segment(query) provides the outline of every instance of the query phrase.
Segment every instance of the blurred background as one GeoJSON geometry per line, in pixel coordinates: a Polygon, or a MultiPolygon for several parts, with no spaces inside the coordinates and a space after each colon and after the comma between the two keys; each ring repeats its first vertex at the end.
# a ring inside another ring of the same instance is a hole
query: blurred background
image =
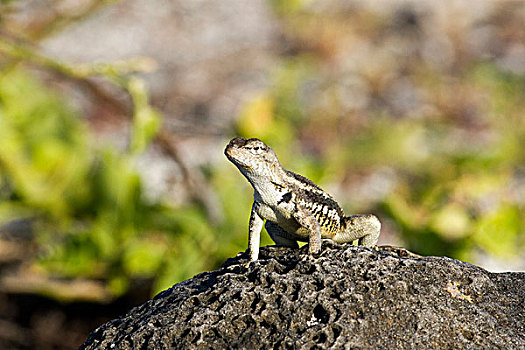
{"type": "MultiPolygon", "coordinates": [[[[376,213],[384,224],[379,244],[399,245],[424,255],[444,255],[473,263],[495,272],[525,269],[525,2],[469,1],[203,0],[0,0],[0,349],[72,349],[80,345],[94,328],[178,282],[217,267],[227,259],[246,249],[252,189],[223,153],[224,146],[233,136],[258,137],[274,148],[284,166],[313,180],[337,198],[347,214],[376,213]]],[[[264,233],[262,245],[273,243],[264,233]]]]}

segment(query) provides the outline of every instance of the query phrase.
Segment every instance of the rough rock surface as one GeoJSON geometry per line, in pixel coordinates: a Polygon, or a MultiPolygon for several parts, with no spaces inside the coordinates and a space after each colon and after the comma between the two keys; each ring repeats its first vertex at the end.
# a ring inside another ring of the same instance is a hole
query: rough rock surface
{"type": "Polygon", "coordinates": [[[80,348],[87,349],[241,348],[248,349],[331,348],[354,349],[360,348],[415,349],[429,348],[440,349],[525,349],[525,273],[491,273],[470,264],[443,257],[406,258],[357,246],[341,246],[324,240],[322,254],[317,258],[310,258],[306,253],[306,246],[299,250],[279,247],[263,247],[259,261],[248,264],[246,253],[228,260],[219,270],[200,274],[169,289],[120,318],[106,323],[93,332],[80,348]]]}

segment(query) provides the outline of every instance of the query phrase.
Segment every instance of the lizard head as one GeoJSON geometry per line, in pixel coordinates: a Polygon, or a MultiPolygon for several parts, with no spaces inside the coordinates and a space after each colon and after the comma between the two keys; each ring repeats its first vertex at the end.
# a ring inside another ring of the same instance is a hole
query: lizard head
{"type": "Polygon", "coordinates": [[[247,139],[240,137],[236,137],[229,142],[225,149],[225,155],[233,164],[237,166],[242,173],[246,176],[252,175],[259,176],[269,175],[273,173],[274,170],[281,167],[278,158],[272,149],[263,142],[255,138],[247,139]]]}

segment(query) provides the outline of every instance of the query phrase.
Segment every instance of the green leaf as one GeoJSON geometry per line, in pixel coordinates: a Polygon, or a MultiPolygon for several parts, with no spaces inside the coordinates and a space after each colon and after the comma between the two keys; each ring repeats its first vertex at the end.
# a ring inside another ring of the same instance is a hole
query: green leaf
{"type": "Polygon", "coordinates": [[[479,220],[475,228],[474,240],[481,248],[490,253],[501,257],[508,258],[516,256],[521,252],[522,246],[519,241],[521,229],[521,217],[519,209],[515,206],[511,205],[502,205],[492,213],[482,216],[479,220]]]}

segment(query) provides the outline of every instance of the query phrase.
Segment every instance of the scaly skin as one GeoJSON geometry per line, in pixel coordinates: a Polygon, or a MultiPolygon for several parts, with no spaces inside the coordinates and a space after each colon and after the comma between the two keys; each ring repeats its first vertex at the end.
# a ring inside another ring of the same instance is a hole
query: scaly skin
{"type": "Polygon", "coordinates": [[[266,229],[276,244],[291,247],[298,247],[297,241],[309,241],[309,254],[315,255],[321,251],[321,238],[327,238],[339,243],[353,242],[357,240],[360,245],[371,247],[376,245],[380,233],[381,223],[375,215],[357,215],[346,217],[337,202],[327,193],[311,181],[282,167],[274,151],[268,146],[258,139],[246,139],[238,137],[231,140],[225,150],[225,155],[240,171],[247,179],[254,189],[254,202],[252,206],[249,228],[249,249],[250,257],[252,261],[258,260],[260,235],[264,219],[266,229]]]}

